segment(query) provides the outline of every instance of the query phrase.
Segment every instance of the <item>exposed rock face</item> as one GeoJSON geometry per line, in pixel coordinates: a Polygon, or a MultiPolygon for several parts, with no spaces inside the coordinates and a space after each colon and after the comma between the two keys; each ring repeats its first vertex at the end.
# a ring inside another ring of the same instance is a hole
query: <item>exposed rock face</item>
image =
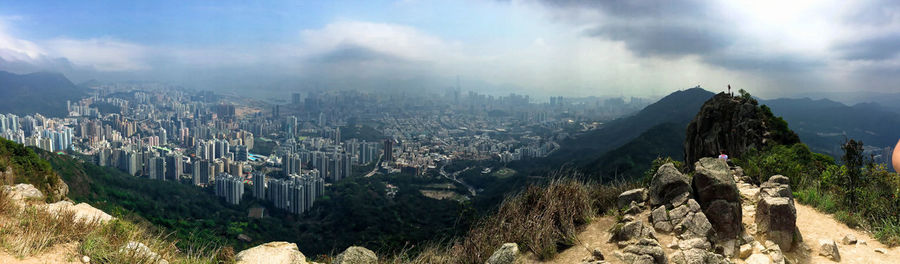
{"type": "Polygon", "coordinates": [[[60,201],[58,202],[42,206],[49,212],[57,214],[64,211],[74,211],[76,221],[82,221],[86,222],[97,221],[101,223],[105,223],[115,218],[110,215],[85,203],[80,203],[76,205],[68,201],[60,201]]]}
{"type": "Polygon", "coordinates": [[[686,201],[690,196],[691,190],[689,178],[678,171],[672,163],[666,163],[660,167],[654,175],[651,181],[649,191],[649,201],[651,206],[670,204],[677,206],[686,201]]]}
{"type": "Polygon", "coordinates": [[[335,264],[377,264],[378,258],[376,254],[372,251],[363,247],[355,246],[351,246],[341,253],[336,256],[333,262],[335,264]]]}
{"type": "Polygon", "coordinates": [[[740,195],[730,169],[723,160],[714,158],[701,158],[695,165],[695,172],[692,183],[695,194],[700,205],[716,232],[715,242],[723,242],[738,239],[742,228],[742,213],[740,201],[740,195]]]}
{"type": "Polygon", "coordinates": [[[23,202],[26,200],[44,200],[44,195],[36,188],[30,184],[17,184],[13,186],[3,185],[0,189],[3,192],[7,193],[10,197],[12,199],[19,202],[23,202]]]}
{"type": "Polygon", "coordinates": [[[624,208],[634,202],[639,204],[643,204],[648,198],[647,189],[645,188],[638,188],[640,189],[635,189],[624,192],[619,195],[617,199],[617,204],[619,208],[624,208]]]}
{"type": "Polygon", "coordinates": [[[505,243],[499,249],[495,251],[487,261],[486,264],[512,264],[515,262],[518,252],[518,248],[516,243],[505,243]]]}
{"type": "Polygon", "coordinates": [[[797,213],[792,196],[788,178],[780,175],[775,175],[761,185],[758,197],[757,206],[755,216],[755,222],[757,226],[757,232],[762,234],[766,239],[775,242],[783,251],[791,251],[800,238],[796,222],[797,213]]]}
{"type": "Polygon", "coordinates": [[[728,155],[732,157],[739,157],[750,148],[760,149],[770,140],[769,127],[765,120],[765,116],[754,99],[735,97],[725,93],[719,93],[704,103],[697,115],[687,127],[684,152],[686,165],[691,166],[702,157],[713,157],[719,155],[720,150],[726,150],[728,155]]]}
{"type": "Polygon", "coordinates": [[[236,264],[261,264],[265,263],[278,264],[306,264],[306,257],[299,251],[297,245],[294,243],[282,242],[270,242],[239,252],[236,256],[236,264]]]}

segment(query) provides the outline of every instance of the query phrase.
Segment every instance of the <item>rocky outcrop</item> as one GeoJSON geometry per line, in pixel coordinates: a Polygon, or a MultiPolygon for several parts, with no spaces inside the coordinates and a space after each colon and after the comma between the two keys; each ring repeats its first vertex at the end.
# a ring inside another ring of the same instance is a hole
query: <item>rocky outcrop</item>
{"type": "MultiPolygon", "coordinates": [[[[695,195],[706,216],[716,232],[714,242],[719,243],[738,239],[742,229],[742,215],[740,195],[730,169],[723,160],[714,158],[703,158],[695,163],[695,171],[692,184],[695,195]]],[[[726,253],[730,250],[726,248],[726,253]]],[[[733,252],[734,248],[729,251],[733,252]]]]}
{"type": "Polygon", "coordinates": [[[687,201],[691,194],[690,179],[684,175],[671,163],[666,163],[659,168],[651,180],[649,188],[649,204],[655,208],[656,206],[670,204],[674,206],[678,206],[687,201]]]}
{"type": "Polygon", "coordinates": [[[80,203],[76,205],[69,201],[61,201],[54,203],[41,206],[49,212],[56,214],[66,211],[71,211],[74,213],[75,221],[91,222],[96,221],[104,223],[114,219],[112,216],[85,203],[80,203]]]}
{"type": "Polygon", "coordinates": [[[240,252],[235,256],[236,264],[306,264],[306,257],[299,251],[297,245],[294,243],[282,242],[269,242],[240,252]]]}
{"type": "Polygon", "coordinates": [[[720,150],[725,150],[729,156],[738,158],[750,148],[760,149],[771,142],[782,144],[792,144],[799,141],[795,133],[791,131],[776,131],[777,124],[773,124],[771,112],[759,107],[757,102],[748,95],[735,97],[725,93],[719,93],[704,103],[699,112],[687,127],[684,145],[684,154],[686,165],[693,166],[695,162],[704,157],[713,157],[719,155],[720,150]]]}
{"type": "Polygon", "coordinates": [[[797,214],[791,190],[789,186],[789,178],[779,175],[775,175],[761,185],[759,190],[755,217],[755,221],[757,228],[757,233],[777,244],[783,251],[791,251],[801,238],[796,223],[797,214]]]}
{"type": "Polygon", "coordinates": [[[376,254],[372,251],[363,247],[355,246],[351,246],[341,253],[337,255],[333,261],[333,264],[377,264],[378,258],[376,254]]]}
{"type": "Polygon", "coordinates": [[[516,243],[505,243],[497,250],[493,253],[487,261],[486,264],[514,264],[518,253],[518,247],[516,243]]]}

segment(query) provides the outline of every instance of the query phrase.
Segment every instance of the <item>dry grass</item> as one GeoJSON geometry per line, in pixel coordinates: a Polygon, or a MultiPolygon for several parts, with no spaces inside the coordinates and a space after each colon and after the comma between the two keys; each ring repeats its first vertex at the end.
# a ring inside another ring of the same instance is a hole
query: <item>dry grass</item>
{"type": "Polygon", "coordinates": [[[19,257],[25,257],[37,255],[56,245],[74,242],[79,244],[77,249],[80,254],[91,257],[93,263],[155,263],[164,258],[170,263],[234,263],[234,251],[229,247],[221,247],[213,244],[200,248],[182,251],[177,248],[174,241],[170,240],[166,234],[153,230],[150,226],[137,224],[122,220],[113,220],[103,224],[98,221],[77,221],[73,211],[50,212],[40,207],[28,205],[22,206],[14,201],[5,193],[0,193],[0,244],[7,251],[19,257]],[[147,249],[134,249],[136,244],[131,242],[141,242],[147,249]],[[127,246],[131,243],[131,249],[127,246]]]}
{"type": "Polygon", "coordinates": [[[387,259],[383,263],[467,263],[483,263],[504,243],[514,242],[518,244],[520,251],[532,252],[539,259],[549,259],[556,255],[561,249],[574,245],[580,229],[599,213],[604,213],[615,208],[617,195],[626,190],[636,188],[638,184],[609,184],[585,183],[570,177],[555,179],[544,185],[532,185],[515,195],[506,198],[495,214],[477,223],[464,238],[448,245],[434,244],[426,246],[413,256],[407,249],[387,259]]]}

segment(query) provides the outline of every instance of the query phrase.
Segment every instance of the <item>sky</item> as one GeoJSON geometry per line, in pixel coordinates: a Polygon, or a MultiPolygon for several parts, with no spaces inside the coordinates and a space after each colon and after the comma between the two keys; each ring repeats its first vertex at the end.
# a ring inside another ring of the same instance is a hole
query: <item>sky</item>
{"type": "Polygon", "coordinates": [[[20,73],[39,71],[61,72],[77,83],[86,80],[116,81],[135,80],[168,82],[194,88],[250,92],[264,90],[280,93],[304,89],[357,89],[442,90],[456,85],[457,76],[462,90],[498,94],[518,93],[536,96],[658,96],[698,85],[712,91],[721,91],[729,84],[769,98],[831,92],[883,93],[900,91],[900,1],[878,0],[846,1],[827,0],[755,1],[580,1],[576,0],[446,1],[405,0],[393,1],[12,1],[0,1],[0,69],[20,73]]]}

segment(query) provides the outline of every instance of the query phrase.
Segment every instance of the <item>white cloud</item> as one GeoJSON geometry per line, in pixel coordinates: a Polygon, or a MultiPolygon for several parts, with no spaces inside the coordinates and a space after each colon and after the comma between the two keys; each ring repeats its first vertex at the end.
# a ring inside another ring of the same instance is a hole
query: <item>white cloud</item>
{"type": "Polygon", "coordinates": [[[149,69],[150,67],[147,62],[149,49],[141,45],[136,44],[109,38],[96,38],[83,40],[64,38],[60,38],[46,42],[53,55],[67,59],[75,65],[89,67],[99,71],[136,71],[149,69]]]}
{"type": "Polygon", "coordinates": [[[33,42],[16,38],[9,33],[5,24],[4,21],[9,19],[0,19],[0,59],[11,61],[25,61],[29,62],[37,60],[45,55],[45,51],[33,42]]]}
{"type": "Polygon", "coordinates": [[[436,54],[454,49],[453,45],[447,43],[439,38],[420,31],[412,27],[394,24],[353,21],[341,21],[326,25],[323,29],[302,30],[301,55],[312,55],[326,53],[345,46],[359,46],[377,52],[391,55],[410,60],[433,60],[436,54]]]}

